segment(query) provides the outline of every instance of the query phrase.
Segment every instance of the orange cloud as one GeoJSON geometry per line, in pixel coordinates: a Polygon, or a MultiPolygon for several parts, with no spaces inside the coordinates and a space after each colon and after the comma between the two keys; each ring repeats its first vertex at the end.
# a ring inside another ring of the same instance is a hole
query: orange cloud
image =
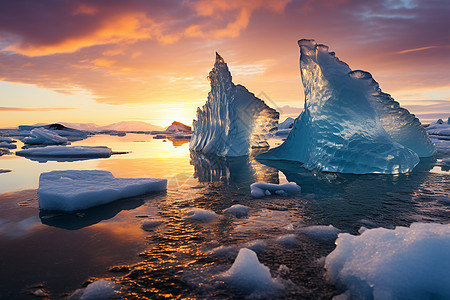
{"type": "Polygon", "coordinates": [[[234,21],[228,22],[224,28],[209,30],[206,34],[199,25],[192,25],[186,29],[185,34],[190,37],[200,37],[211,36],[216,39],[227,38],[234,38],[239,36],[240,32],[248,26],[252,14],[255,10],[260,9],[266,10],[278,13],[282,13],[287,5],[291,0],[272,1],[268,0],[252,0],[248,1],[234,0],[227,1],[215,0],[210,1],[206,0],[200,0],[192,4],[196,12],[201,16],[213,17],[218,19],[225,18],[230,13],[237,16],[234,21]]]}
{"type": "Polygon", "coordinates": [[[161,26],[145,16],[145,14],[133,14],[129,13],[104,19],[99,27],[84,35],[67,38],[54,44],[46,45],[25,44],[21,43],[7,47],[3,50],[17,52],[29,56],[42,56],[60,53],[72,53],[83,48],[96,45],[115,44],[123,43],[128,44],[144,39],[155,39],[164,44],[172,43],[176,41],[180,38],[180,34],[170,34],[166,35],[162,33],[161,26]]]}

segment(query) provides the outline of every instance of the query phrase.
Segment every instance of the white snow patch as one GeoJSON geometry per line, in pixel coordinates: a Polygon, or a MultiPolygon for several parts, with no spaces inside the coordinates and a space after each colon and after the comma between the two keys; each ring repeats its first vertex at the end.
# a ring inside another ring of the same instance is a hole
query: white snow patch
{"type": "Polygon", "coordinates": [[[214,212],[210,210],[202,209],[197,208],[199,209],[194,209],[186,213],[185,220],[191,221],[208,222],[215,220],[219,216],[214,212]]]}
{"type": "Polygon", "coordinates": [[[64,144],[68,142],[68,139],[59,135],[53,130],[49,130],[42,128],[36,128],[32,130],[31,129],[30,136],[25,138],[22,140],[24,144],[35,145],[47,145],[64,144]]]}
{"type": "Polygon", "coordinates": [[[231,214],[237,217],[240,217],[247,216],[250,209],[250,207],[239,204],[236,204],[224,210],[224,214],[225,213],[231,214]]]}
{"type": "Polygon", "coordinates": [[[304,227],[299,229],[299,232],[304,234],[314,239],[322,241],[334,241],[338,236],[338,234],[342,231],[337,228],[331,225],[326,226],[324,225],[315,225],[317,226],[312,226],[304,227]]]}
{"type": "Polygon", "coordinates": [[[93,157],[100,158],[106,158],[111,156],[112,152],[110,148],[103,146],[72,146],[74,147],[66,146],[49,146],[47,147],[26,149],[26,150],[17,151],[15,155],[23,156],[42,157],[75,158],[89,158],[93,157]]]}
{"type": "Polygon", "coordinates": [[[450,246],[450,224],[422,223],[414,223],[409,227],[397,227],[393,230],[382,228],[368,229],[359,236],[354,236],[346,233],[340,234],[336,242],[337,248],[327,256],[325,266],[329,278],[335,283],[345,286],[354,299],[450,299],[450,278],[449,274],[450,266],[449,252],[450,246]]]}
{"type": "Polygon", "coordinates": [[[291,182],[283,184],[271,184],[262,182],[252,183],[250,187],[251,189],[251,195],[256,198],[260,198],[265,196],[274,193],[278,195],[292,195],[297,194],[301,192],[301,187],[296,184],[297,183],[291,182]]]}
{"type": "Polygon", "coordinates": [[[235,286],[243,292],[248,294],[253,293],[262,294],[274,292],[283,288],[282,283],[277,279],[272,278],[269,268],[260,263],[255,252],[246,248],[241,248],[233,264],[229,270],[221,274],[221,279],[228,284],[235,286]]]}
{"type": "Polygon", "coordinates": [[[167,179],[141,178],[115,178],[109,171],[95,170],[66,170],[64,171],[54,171],[41,174],[39,180],[39,187],[38,192],[40,208],[46,210],[74,211],[88,208],[112,202],[122,198],[131,197],[156,191],[166,190],[167,183],[167,179]]]}

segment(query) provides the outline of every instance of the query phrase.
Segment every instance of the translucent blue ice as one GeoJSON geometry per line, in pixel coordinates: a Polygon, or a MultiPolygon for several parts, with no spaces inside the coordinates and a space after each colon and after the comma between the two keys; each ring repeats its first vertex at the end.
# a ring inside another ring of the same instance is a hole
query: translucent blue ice
{"type": "Polygon", "coordinates": [[[306,169],[332,172],[361,174],[370,173],[392,174],[409,172],[419,163],[419,157],[431,156],[436,150],[417,118],[401,107],[390,95],[383,93],[370,73],[358,70],[352,71],[347,64],[339,60],[333,52],[329,52],[327,46],[317,44],[312,40],[300,40],[300,69],[305,92],[305,100],[304,111],[297,119],[286,141],[280,146],[258,156],[261,159],[299,161],[306,169]]]}
{"type": "Polygon", "coordinates": [[[222,156],[241,156],[246,155],[250,152],[250,148],[260,148],[269,146],[266,140],[276,129],[278,122],[279,114],[273,109],[269,107],[260,99],[250,92],[243,85],[234,85],[232,81],[232,77],[225,62],[221,56],[216,53],[216,59],[214,67],[208,77],[210,81],[211,87],[206,104],[202,108],[197,110],[197,119],[193,125],[193,134],[190,141],[190,149],[207,153],[216,154],[222,156]]]}

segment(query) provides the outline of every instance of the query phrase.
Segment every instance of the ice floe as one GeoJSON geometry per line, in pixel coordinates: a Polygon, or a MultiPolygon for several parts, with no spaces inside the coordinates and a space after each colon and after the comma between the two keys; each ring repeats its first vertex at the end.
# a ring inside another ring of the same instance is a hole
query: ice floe
{"type": "Polygon", "coordinates": [[[16,149],[17,147],[16,145],[5,141],[1,142],[0,143],[0,148],[9,149],[16,149]]]}
{"type": "Polygon", "coordinates": [[[67,170],[63,171],[54,171],[41,174],[39,180],[39,187],[38,192],[40,209],[49,210],[72,211],[86,209],[115,201],[122,198],[131,197],[153,192],[166,190],[167,183],[167,179],[143,178],[115,178],[109,171],[95,170],[67,170]]]}
{"type": "Polygon", "coordinates": [[[85,288],[79,289],[75,291],[72,295],[67,298],[70,300],[100,300],[119,299],[119,294],[116,292],[119,288],[118,284],[111,281],[105,280],[96,280],[85,288]]]}
{"type": "Polygon", "coordinates": [[[251,189],[251,195],[256,198],[260,198],[266,196],[272,195],[272,194],[284,196],[289,195],[293,195],[301,193],[301,187],[296,184],[297,183],[291,182],[283,184],[271,184],[262,182],[252,183],[250,187],[251,189]]]}
{"type": "Polygon", "coordinates": [[[65,158],[106,158],[111,156],[112,152],[110,148],[103,146],[49,146],[45,147],[33,148],[17,151],[16,155],[20,156],[31,157],[42,157],[65,158]]]}
{"type": "Polygon", "coordinates": [[[276,239],[277,243],[283,246],[288,247],[295,247],[299,245],[299,241],[296,235],[294,234],[288,234],[280,236],[276,239]]]}
{"type": "Polygon", "coordinates": [[[449,274],[450,266],[449,252],[450,246],[450,224],[422,223],[414,223],[409,227],[397,227],[393,230],[383,228],[367,229],[359,237],[346,233],[340,234],[336,242],[337,248],[326,257],[325,266],[329,279],[333,282],[346,288],[351,299],[450,299],[450,278],[449,274]]]}
{"type": "Polygon", "coordinates": [[[68,143],[68,139],[59,135],[53,131],[42,128],[36,128],[32,130],[31,129],[30,136],[23,139],[22,140],[23,144],[34,145],[53,145],[64,144],[68,143]]]}

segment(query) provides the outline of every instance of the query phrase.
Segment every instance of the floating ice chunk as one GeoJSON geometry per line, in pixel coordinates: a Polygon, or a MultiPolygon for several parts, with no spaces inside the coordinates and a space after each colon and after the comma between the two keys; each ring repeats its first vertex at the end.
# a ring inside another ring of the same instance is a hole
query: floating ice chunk
{"type": "Polygon", "coordinates": [[[193,124],[193,132],[190,144],[190,149],[207,153],[216,154],[222,156],[241,156],[249,154],[250,148],[268,147],[266,140],[269,137],[276,131],[279,115],[275,110],[269,107],[260,99],[250,92],[244,87],[240,85],[234,85],[231,75],[226,64],[221,56],[216,53],[216,59],[214,67],[209,75],[211,87],[206,104],[201,108],[197,108],[197,119],[193,124]]]}
{"type": "Polygon", "coordinates": [[[103,280],[97,280],[90,284],[86,288],[78,289],[67,299],[72,300],[78,299],[83,300],[99,300],[118,299],[119,295],[117,292],[118,288],[118,284],[111,281],[103,280]]]}
{"type": "Polygon", "coordinates": [[[334,241],[338,236],[338,234],[342,231],[331,225],[326,226],[324,225],[315,225],[317,226],[312,226],[300,228],[299,232],[304,234],[314,239],[322,241],[334,241]]]}
{"type": "Polygon", "coordinates": [[[245,248],[247,248],[257,253],[259,253],[263,251],[267,248],[267,246],[265,242],[261,240],[253,240],[255,241],[251,241],[245,244],[245,248]]]}
{"type": "Polygon", "coordinates": [[[295,247],[299,245],[299,241],[296,235],[294,234],[289,234],[278,237],[277,240],[276,238],[277,243],[283,246],[288,247],[295,247]]]}
{"type": "Polygon", "coordinates": [[[217,256],[234,256],[238,249],[238,247],[234,245],[228,246],[221,245],[221,246],[215,248],[211,251],[212,253],[213,254],[217,256]]]}
{"type": "Polygon", "coordinates": [[[400,106],[391,96],[382,92],[377,83],[368,72],[360,71],[352,71],[349,66],[330,53],[327,46],[317,44],[312,40],[300,40],[300,67],[305,93],[305,102],[304,111],[297,119],[285,142],[280,146],[258,156],[259,159],[300,161],[306,169],[319,171],[362,174],[369,173],[377,173],[392,174],[409,172],[419,163],[419,157],[431,156],[436,150],[418,119],[400,106]]]}
{"type": "Polygon", "coordinates": [[[191,221],[208,222],[215,220],[218,216],[216,213],[210,210],[202,209],[194,209],[186,213],[185,220],[191,221]]]}
{"type": "Polygon", "coordinates": [[[296,184],[297,183],[292,182],[284,184],[271,184],[262,182],[252,183],[250,187],[251,189],[251,195],[256,198],[260,198],[265,196],[274,193],[278,195],[292,195],[297,194],[301,192],[301,187],[296,184]]]}
{"type": "Polygon", "coordinates": [[[226,213],[234,215],[237,217],[240,217],[247,216],[248,212],[250,209],[250,207],[239,204],[236,204],[224,210],[224,213],[226,213]]]}
{"type": "Polygon", "coordinates": [[[15,152],[17,153],[15,155],[29,157],[27,156],[36,157],[48,157],[71,158],[106,158],[111,156],[112,152],[110,148],[103,146],[75,146],[71,147],[67,146],[46,146],[48,147],[36,148],[32,148],[15,152]]]}
{"type": "Polygon", "coordinates": [[[22,141],[24,144],[35,145],[47,145],[66,144],[68,141],[68,139],[59,135],[52,130],[48,130],[43,128],[35,128],[30,132],[30,136],[23,139],[22,141]]]}
{"type": "Polygon", "coordinates": [[[54,171],[41,174],[39,180],[39,187],[38,192],[40,209],[49,210],[72,211],[84,209],[112,202],[122,198],[131,197],[144,194],[151,192],[166,190],[167,183],[167,179],[141,178],[115,178],[109,171],[95,170],[68,170],[64,171],[54,171]]]}
{"type": "Polygon", "coordinates": [[[150,231],[159,226],[163,224],[164,222],[160,220],[147,220],[142,223],[141,228],[146,231],[150,231]]]}
{"type": "Polygon", "coordinates": [[[397,227],[393,230],[379,228],[366,230],[359,237],[348,234],[340,234],[336,242],[337,248],[326,257],[325,267],[329,278],[335,283],[345,286],[354,299],[450,299],[450,260],[448,254],[450,247],[450,224],[414,223],[409,227],[397,227]]]}
{"type": "Polygon", "coordinates": [[[444,136],[431,136],[431,138],[436,148],[436,153],[439,154],[449,154],[450,152],[450,139],[443,139],[444,136]]]}
{"type": "Polygon", "coordinates": [[[3,141],[5,142],[0,142],[0,148],[11,149],[16,149],[17,147],[16,145],[8,142],[3,141]]]}
{"type": "Polygon", "coordinates": [[[248,294],[257,292],[258,294],[261,293],[273,292],[282,288],[284,286],[276,279],[272,278],[269,268],[260,263],[255,252],[246,248],[239,249],[238,255],[230,269],[221,275],[221,277],[225,282],[238,288],[243,292],[248,294]]]}
{"type": "Polygon", "coordinates": [[[7,137],[0,136],[0,143],[3,142],[8,143],[12,143],[13,141],[11,138],[7,137]]]}
{"type": "Polygon", "coordinates": [[[82,140],[86,138],[87,138],[87,133],[83,131],[72,128],[67,127],[61,124],[56,123],[54,124],[45,125],[39,126],[35,126],[21,125],[18,127],[19,131],[18,135],[23,135],[19,132],[25,133],[27,136],[26,132],[29,132],[34,130],[35,129],[42,129],[47,130],[59,136],[67,138],[68,141],[75,141],[82,140]]]}

